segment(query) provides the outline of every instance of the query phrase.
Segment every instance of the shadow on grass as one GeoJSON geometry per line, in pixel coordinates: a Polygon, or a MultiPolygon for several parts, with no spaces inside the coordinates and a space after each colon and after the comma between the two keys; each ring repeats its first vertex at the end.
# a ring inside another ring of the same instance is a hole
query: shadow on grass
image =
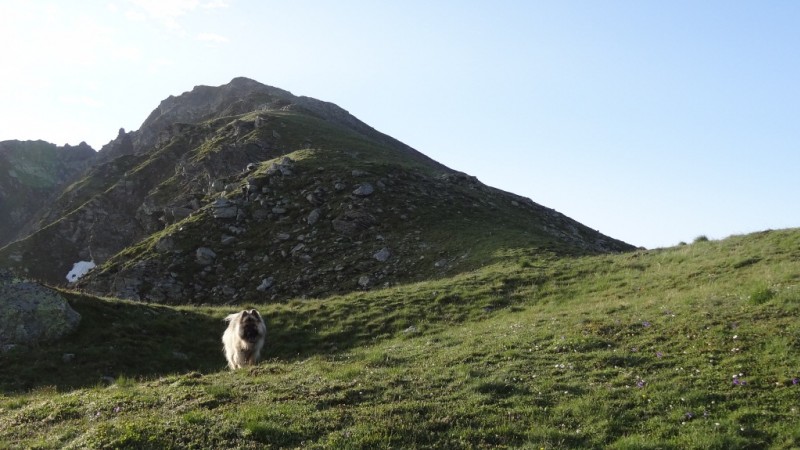
{"type": "MultiPolygon", "coordinates": [[[[0,355],[0,392],[20,392],[47,386],[62,390],[113,383],[120,379],[145,379],[188,372],[209,373],[227,370],[220,339],[226,326],[222,318],[243,306],[184,308],[128,301],[102,299],[66,290],[63,294],[83,318],[76,332],[56,342],[29,348],[18,348],[0,355]]],[[[267,340],[262,353],[262,359],[288,361],[302,360],[315,355],[334,354],[395,337],[412,337],[446,325],[481,320],[524,299],[507,292],[473,293],[467,287],[451,291],[446,283],[433,283],[410,290],[364,293],[318,300],[295,300],[287,303],[255,306],[259,308],[267,325],[267,340]],[[437,302],[441,290],[447,301],[437,302]]],[[[374,364],[388,364],[377,359],[374,364]]],[[[503,290],[509,281],[504,279],[503,290]]]]}
{"type": "MultiPolygon", "coordinates": [[[[209,373],[228,370],[222,349],[221,338],[226,326],[222,317],[242,307],[193,309],[127,301],[102,299],[73,292],[61,292],[82,318],[76,332],[56,342],[16,348],[0,355],[0,393],[23,392],[43,387],[67,390],[190,372],[209,373]]],[[[319,354],[336,353],[392,336],[408,327],[408,323],[418,323],[424,319],[425,309],[402,309],[392,312],[366,304],[358,306],[297,303],[260,309],[267,324],[267,339],[261,358],[295,361],[319,354]]]]}
{"type": "Polygon", "coordinates": [[[198,371],[204,373],[221,370],[225,367],[220,338],[225,326],[221,320],[209,316],[151,304],[103,300],[74,293],[63,292],[65,297],[82,318],[78,330],[57,342],[27,347],[19,347],[0,355],[0,392],[18,392],[43,387],[54,387],[60,390],[106,384],[122,379],[159,376],[165,374],[198,371]]]}

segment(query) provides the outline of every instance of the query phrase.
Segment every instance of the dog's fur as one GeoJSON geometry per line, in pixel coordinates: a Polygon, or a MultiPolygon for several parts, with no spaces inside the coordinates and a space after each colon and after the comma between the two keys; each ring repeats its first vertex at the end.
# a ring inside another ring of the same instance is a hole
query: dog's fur
{"type": "Polygon", "coordinates": [[[247,365],[255,365],[259,360],[261,350],[264,344],[266,329],[265,323],[257,310],[251,309],[228,315],[224,320],[229,324],[222,337],[224,352],[230,369],[234,370],[247,365]]]}

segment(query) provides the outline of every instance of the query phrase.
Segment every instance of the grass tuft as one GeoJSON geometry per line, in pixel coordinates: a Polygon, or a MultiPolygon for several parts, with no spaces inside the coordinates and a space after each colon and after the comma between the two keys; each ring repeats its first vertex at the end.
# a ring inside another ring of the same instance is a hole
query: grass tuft
{"type": "Polygon", "coordinates": [[[770,286],[764,283],[757,283],[756,287],[752,289],[748,297],[751,303],[758,305],[765,303],[773,299],[776,295],[776,291],[770,286]]]}

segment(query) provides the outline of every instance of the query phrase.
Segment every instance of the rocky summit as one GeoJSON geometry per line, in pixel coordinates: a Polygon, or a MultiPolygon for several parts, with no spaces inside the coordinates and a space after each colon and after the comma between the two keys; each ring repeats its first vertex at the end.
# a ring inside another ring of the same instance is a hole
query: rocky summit
{"type": "MultiPolygon", "coordinates": [[[[376,131],[336,105],[291,93],[240,77],[221,87],[198,86],[189,92],[163,100],[137,131],[123,131],[86,163],[81,172],[66,174],[67,181],[58,182],[49,202],[26,214],[27,221],[1,219],[9,235],[23,234],[0,250],[0,265],[50,283],[67,283],[66,276],[75,263],[90,261],[98,266],[77,282],[77,287],[97,294],[170,304],[264,302],[373,289],[469,271],[514,252],[561,255],[579,255],[632,250],[632,246],[604,235],[534,201],[484,185],[476,178],[446,167],[393,138],[376,131]]],[[[0,173],[0,188],[11,172],[21,173],[13,164],[0,173]]]]}

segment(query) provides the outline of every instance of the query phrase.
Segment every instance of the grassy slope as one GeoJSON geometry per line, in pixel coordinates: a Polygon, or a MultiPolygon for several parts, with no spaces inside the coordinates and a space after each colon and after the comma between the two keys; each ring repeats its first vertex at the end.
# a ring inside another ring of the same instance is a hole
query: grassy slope
{"type": "Polygon", "coordinates": [[[574,258],[542,257],[516,250],[501,255],[503,262],[451,278],[317,300],[260,306],[268,321],[269,337],[265,362],[249,370],[227,373],[218,344],[223,317],[230,309],[153,306],[67,294],[85,318],[77,334],[45,351],[4,353],[0,371],[0,447],[77,448],[258,448],[271,447],[396,448],[410,447],[653,448],[793,448],[800,445],[800,355],[800,230],[784,230],[647,252],[574,258]],[[62,353],[76,353],[73,363],[61,363],[62,353]],[[116,379],[109,386],[100,381],[103,375],[116,379]]]}

